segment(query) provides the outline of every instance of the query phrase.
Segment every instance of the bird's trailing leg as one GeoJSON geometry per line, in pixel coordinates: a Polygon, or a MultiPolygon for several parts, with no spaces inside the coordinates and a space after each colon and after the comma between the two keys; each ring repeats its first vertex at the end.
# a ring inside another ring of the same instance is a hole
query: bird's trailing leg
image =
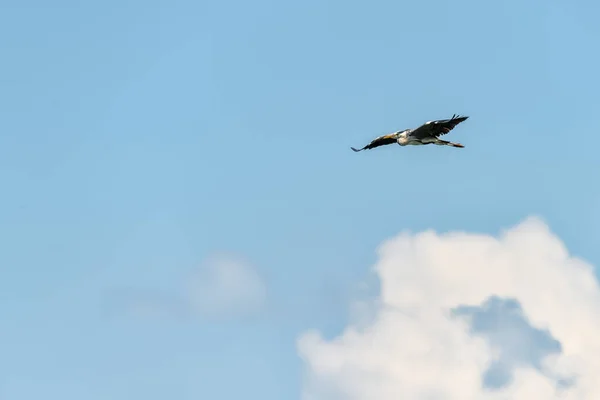
{"type": "Polygon", "coordinates": [[[459,148],[464,148],[465,146],[459,143],[456,143],[439,139],[434,143],[438,145],[444,145],[459,148]]]}

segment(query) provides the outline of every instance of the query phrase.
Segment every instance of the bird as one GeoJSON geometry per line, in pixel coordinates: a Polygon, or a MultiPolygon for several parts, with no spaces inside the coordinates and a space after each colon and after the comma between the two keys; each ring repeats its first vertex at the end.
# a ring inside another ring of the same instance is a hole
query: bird
{"type": "Polygon", "coordinates": [[[381,146],[396,143],[401,146],[414,145],[423,145],[434,144],[442,146],[449,146],[459,148],[465,148],[462,144],[440,139],[439,136],[449,133],[452,130],[459,124],[469,118],[468,116],[461,116],[454,114],[452,118],[428,121],[415,129],[406,129],[389,134],[380,136],[374,139],[367,145],[359,149],[351,147],[354,152],[358,152],[368,149],[372,149],[381,146]]]}

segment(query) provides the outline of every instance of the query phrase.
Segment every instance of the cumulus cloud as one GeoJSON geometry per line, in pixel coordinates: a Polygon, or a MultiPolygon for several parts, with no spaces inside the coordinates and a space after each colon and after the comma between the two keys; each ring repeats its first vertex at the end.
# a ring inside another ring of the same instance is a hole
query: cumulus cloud
{"type": "Polygon", "coordinates": [[[369,319],[352,323],[337,337],[327,340],[315,331],[306,332],[298,339],[298,350],[306,365],[305,400],[337,399],[342,400],[390,399],[425,400],[471,400],[600,399],[600,290],[591,265],[569,255],[564,245],[540,219],[530,218],[497,236],[459,232],[441,234],[431,231],[416,234],[404,233],[384,243],[378,250],[378,260],[374,268],[380,280],[380,294],[367,309],[373,311],[369,319]]]}
{"type": "Polygon", "coordinates": [[[227,255],[219,255],[210,258],[197,267],[187,278],[176,293],[164,291],[154,288],[129,288],[116,291],[112,290],[108,295],[111,312],[115,310],[124,310],[131,314],[141,317],[192,317],[197,316],[211,318],[221,318],[247,316],[260,311],[265,304],[267,292],[266,286],[257,270],[249,263],[241,259],[227,255]]]}
{"type": "Polygon", "coordinates": [[[561,352],[562,346],[548,331],[531,326],[523,314],[520,303],[514,299],[506,299],[492,296],[481,307],[469,306],[461,306],[452,311],[458,316],[468,317],[471,325],[470,332],[486,338],[491,346],[497,350],[497,356],[494,362],[490,365],[483,378],[483,384],[494,389],[509,384],[513,377],[512,372],[515,367],[528,364],[545,374],[542,362],[547,355],[561,352]]]}

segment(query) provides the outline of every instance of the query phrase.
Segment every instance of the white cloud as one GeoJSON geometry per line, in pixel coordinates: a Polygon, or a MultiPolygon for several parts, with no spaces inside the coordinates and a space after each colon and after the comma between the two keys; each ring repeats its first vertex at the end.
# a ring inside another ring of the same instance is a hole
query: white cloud
{"type": "Polygon", "coordinates": [[[424,400],[501,400],[600,399],[600,290],[591,266],[569,255],[564,245],[540,219],[531,218],[496,237],[458,232],[441,235],[429,230],[415,235],[404,233],[380,246],[375,270],[380,279],[381,292],[368,323],[351,323],[339,337],[327,341],[316,331],[307,332],[299,338],[298,348],[307,370],[304,399],[385,400],[391,399],[424,400]],[[527,365],[514,365],[513,379],[503,388],[492,390],[483,386],[482,378],[486,370],[500,357],[498,348],[483,336],[471,333],[469,319],[453,316],[452,311],[461,305],[482,306],[493,296],[515,299],[521,304],[523,315],[536,330],[547,330],[562,346],[562,352],[549,354],[541,359],[541,370],[527,365]],[[555,378],[574,379],[568,388],[558,386],[555,378]]]}
{"type": "Polygon", "coordinates": [[[249,263],[227,256],[218,256],[210,259],[201,266],[192,278],[187,286],[187,296],[192,307],[204,315],[219,316],[235,314],[247,314],[255,312],[262,308],[266,300],[266,287],[258,273],[249,263]]]}
{"type": "Polygon", "coordinates": [[[107,295],[109,312],[122,311],[141,317],[193,317],[222,318],[246,316],[257,313],[265,306],[267,294],[266,286],[257,270],[249,262],[227,255],[221,255],[212,257],[204,262],[189,275],[183,285],[175,293],[152,288],[129,288],[116,291],[112,289],[107,295]]]}

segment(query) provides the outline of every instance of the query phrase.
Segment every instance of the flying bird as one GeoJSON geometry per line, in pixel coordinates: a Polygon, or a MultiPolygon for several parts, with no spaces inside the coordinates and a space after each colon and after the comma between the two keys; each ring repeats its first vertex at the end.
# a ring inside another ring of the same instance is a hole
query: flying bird
{"type": "Polygon", "coordinates": [[[438,137],[448,133],[459,124],[469,118],[468,116],[459,116],[455,114],[449,119],[429,121],[414,129],[407,129],[388,134],[375,138],[368,144],[359,150],[351,146],[352,151],[358,152],[367,149],[372,149],[381,146],[396,143],[401,146],[414,145],[425,145],[432,144],[450,146],[460,148],[465,148],[462,144],[443,140],[438,137]]]}

